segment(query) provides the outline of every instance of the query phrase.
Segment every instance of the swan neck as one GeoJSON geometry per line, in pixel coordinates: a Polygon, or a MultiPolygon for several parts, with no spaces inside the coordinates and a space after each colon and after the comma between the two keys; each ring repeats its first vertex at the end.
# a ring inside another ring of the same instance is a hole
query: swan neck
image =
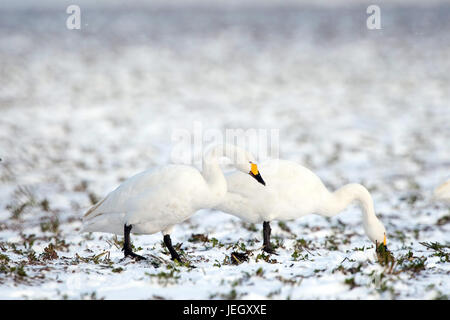
{"type": "Polygon", "coordinates": [[[365,187],[359,184],[348,184],[337,190],[333,193],[330,193],[328,199],[324,214],[327,216],[334,216],[347,207],[351,202],[356,201],[361,207],[363,215],[363,227],[366,234],[374,243],[381,243],[386,241],[386,231],[383,224],[381,222],[377,217],[375,213],[373,201],[371,195],[365,187]]]}
{"type": "Polygon", "coordinates": [[[349,206],[355,200],[360,206],[363,212],[364,223],[367,223],[374,218],[376,219],[372,197],[366,188],[360,184],[352,183],[353,184],[348,184],[340,188],[334,192],[329,194],[328,201],[325,201],[326,205],[323,209],[325,214],[328,216],[333,216],[339,213],[349,206]]]}
{"type": "Polygon", "coordinates": [[[226,180],[222,171],[219,164],[219,158],[224,156],[223,147],[220,145],[210,149],[210,150],[204,153],[202,164],[202,174],[210,189],[214,197],[221,198],[225,196],[227,188],[226,180]]]}

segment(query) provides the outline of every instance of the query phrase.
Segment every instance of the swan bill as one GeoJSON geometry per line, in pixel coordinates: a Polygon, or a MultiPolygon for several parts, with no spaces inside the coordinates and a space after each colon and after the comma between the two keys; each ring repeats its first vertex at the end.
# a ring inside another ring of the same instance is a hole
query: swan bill
{"type": "Polygon", "coordinates": [[[261,176],[259,172],[256,174],[255,174],[252,172],[248,173],[260,183],[264,185],[266,185],[265,182],[261,176]]]}
{"type": "Polygon", "coordinates": [[[375,244],[376,248],[376,252],[381,253],[387,252],[389,251],[385,241],[384,240],[382,244],[380,241],[380,243],[376,241],[375,244]]]}
{"type": "Polygon", "coordinates": [[[251,162],[250,162],[251,164],[251,168],[250,173],[254,173],[252,174],[255,175],[255,176],[259,174],[259,171],[256,164],[251,162]]]}

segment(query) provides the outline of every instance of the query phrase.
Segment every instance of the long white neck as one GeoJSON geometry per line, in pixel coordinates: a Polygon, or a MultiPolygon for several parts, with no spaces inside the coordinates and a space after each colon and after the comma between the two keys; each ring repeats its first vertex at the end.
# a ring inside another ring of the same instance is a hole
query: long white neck
{"type": "Polygon", "coordinates": [[[245,155],[245,151],[242,149],[232,145],[226,144],[224,145],[218,145],[211,148],[204,154],[202,165],[202,174],[209,187],[212,194],[213,200],[219,202],[224,199],[227,191],[227,183],[219,164],[219,159],[222,157],[226,157],[232,160],[235,166],[237,162],[242,160],[245,155]]]}
{"type": "Polygon", "coordinates": [[[328,193],[324,200],[319,213],[322,215],[330,217],[338,214],[354,201],[358,201],[363,213],[363,224],[365,232],[372,240],[377,239],[377,234],[375,234],[376,227],[385,229],[384,228],[378,219],[375,214],[373,201],[371,195],[365,187],[359,184],[353,183],[344,186],[332,193],[328,193]]]}
{"type": "Polygon", "coordinates": [[[214,199],[220,199],[224,197],[227,191],[227,187],[226,180],[222,171],[219,164],[219,158],[223,156],[223,149],[221,145],[212,148],[204,154],[202,164],[202,174],[204,178],[208,185],[214,199]]]}

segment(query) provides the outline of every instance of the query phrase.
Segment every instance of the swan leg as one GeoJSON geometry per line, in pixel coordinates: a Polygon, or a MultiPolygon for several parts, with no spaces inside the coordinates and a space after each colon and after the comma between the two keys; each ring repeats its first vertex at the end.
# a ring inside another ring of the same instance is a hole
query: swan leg
{"type": "Polygon", "coordinates": [[[124,228],[124,245],[123,249],[125,257],[129,256],[134,259],[138,261],[141,260],[145,260],[147,259],[143,257],[132,252],[132,250],[130,238],[130,234],[132,227],[132,225],[127,226],[125,223],[124,228]]]}
{"type": "Polygon", "coordinates": [[[180,263],[181,261],[180,257],[178,254],[174,248],[173,248],[170,236],[169,234],[165,234],[163,239],[165,244],[171,255],[171,259],[174,260],[178,260],[180,263]]]}
{"type": "Polygon", "coordinates": [[[270,244],[270,239],[271,231],[270,222],[266,221],[264,221],[263,224],[263,250],[268,253],[275,253],[275,251],[271,243],[270,244]]]}

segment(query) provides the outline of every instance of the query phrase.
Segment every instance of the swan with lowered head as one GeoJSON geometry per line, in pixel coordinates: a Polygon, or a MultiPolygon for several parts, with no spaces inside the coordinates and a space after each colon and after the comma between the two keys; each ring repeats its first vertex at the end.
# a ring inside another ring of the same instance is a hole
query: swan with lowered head
{"type": "Polygon", "coordinates": [[[197,211],[204,208],[211,208],[219,204],[225,196],[227,189],[226,180],[219,164],[219,157],[229,157],[235,168],[247,175],[250,174],[258,183],[263,185],[264,181],[259,173],[252,155],[244,150],[235,146],[227,144],[212,147],[203,155],[202,172],[191,166],[185,165],[168,165],[155,170],[146,170],[126,180],[113,191],[87,211],[83,218],[83,232],[103,232],[124,235],[124,254],[138,260],[145,259],[131,251],[130,232],[138,234],[151,234],[161,231],[164,237],[164,242],[171,254],[172,260],[182,261],[172,245],[170,235],[173,226],[186,220],[197,211]]]}
{"type": "Polygon", "coordinates": [[[288,221],[313,213],[328,217],[334,216],[342,211],[353,201],[357,201],[363,209],[363,225],[366,235],[376,244],[377,248],[382,244],[386,247],[386,233],[384,225],[376,216],[372,197],[365,187],[359,184],[353,183],[345,185],[334,192],[330,192],[324,185],[318,176],[308,169],[294,162],[285,160],[268,160],[259,166],[260,172],[264,177],[266,184],[264,188],[239,172],[234,172],[227,176],[227,183],[228,191],[224,199],[215,209],[231,214],[251,223],[263,223],[263,250],[270,253],[275,252],[270,242],[270,222],[273,220],[288,221]]]}

